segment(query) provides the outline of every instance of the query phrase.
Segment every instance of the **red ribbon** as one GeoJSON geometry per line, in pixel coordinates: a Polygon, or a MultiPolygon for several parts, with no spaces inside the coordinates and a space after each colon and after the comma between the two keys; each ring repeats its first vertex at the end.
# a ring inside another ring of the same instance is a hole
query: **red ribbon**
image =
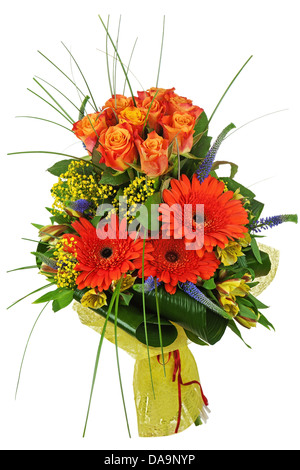
{"type": "MultiPolygon", "coordinates": [[[[179,404],[177,424],[176,426],[175,433],[178,433],[179,428],[181,419],[182,403],[181,390],[181,386],[186,386],[196,384],[200,387],[201,394],[203,401],[206,406],[208,405],[208,401],[203,392],[200,382],[194,380],[184,383],[183,383],[181,375],[181,362],[179,350],[173,351],[174,363],[175,361],[173,374],[172,381],[175,382],[177,374],[178,392],[178,400],[179,404]]],[[[160,356],[157,356],[157,359],[160,364],[162,364],[160,361],[160,356]]],[[[171,357],[171,353],[169,353],[168,363],[171,357]]]]}

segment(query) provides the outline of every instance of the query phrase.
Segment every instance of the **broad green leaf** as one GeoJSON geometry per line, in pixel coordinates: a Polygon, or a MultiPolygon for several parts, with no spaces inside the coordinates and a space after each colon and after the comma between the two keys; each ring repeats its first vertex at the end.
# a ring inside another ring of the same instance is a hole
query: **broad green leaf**
{"type": "MultiPolygon", "coordinates": [[[[159,287],[157,294],[157,298],[161,314],[161,317],[176,323],[192,333],[208,344],[214,344],[220,340],[225,332],[228,321],[224,318],[208,309],[202,304],[198,302],[179,289],[174,295],[168,294],[163,287],[159,287]]],[[[155,293],[152,291],[145,294],[147,308],[153,312],[156,312],[156,302],[155,293]]],[[[132,299],[131,303],[137,305],[141,305],[141,296],[137,291],[132,299]]]]}
{"type": "Polygon", "coordinates": [[[71,164],[72,160],[68,159],[69,160],[64,160],[57,162],[51,167],[46,170],[51,173],[53,175],[59,177],[59,176],[67,171],[70,164],[71,164]]]}
{"type": "Polygon", "coordinates": [[[258,245],[256,240],[255,237],[252,237],[251,240],[251,248],[254,255],[257,261],[261,264],[262,264],[262,261],[258,245]]]}
{"type": "MultiPolygon", "coordinates": [[[[134,304],[131,299],[130,306],[122,305],[118,305],[118,311],[117,326],[146,345],[144,321],[142,310],[134,304]]],[[[158,323],[157,314],[147,309],[146,318],[149,346],[155,347],[159,347],[160,343],[158,323]]],[[[162,340],[164,347],[173,343],[177,336],[177,330],[175,326],[167,320],[162,317],[160,322],[161,326],[162,340]]],[[[107,315],[107,307],[103,306],[102,308],[96,309],[92,309],[96,313],[104,317],[107,315]]],[[[74,293],[74,299],[79,302],[80,302],[85,290],[76,290],[74,293]]],[[[109,316],[108,320],[114,324],[115,318],[113,310],[109,316]]]]}

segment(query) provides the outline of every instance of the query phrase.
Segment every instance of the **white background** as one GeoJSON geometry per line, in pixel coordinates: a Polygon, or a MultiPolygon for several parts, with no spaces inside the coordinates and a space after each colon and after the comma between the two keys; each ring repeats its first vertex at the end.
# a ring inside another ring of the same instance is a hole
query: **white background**
{"type": "MultiPolygon", "coordinates": [[[[224,142],[217,158],[236,162],[239,166],[238,181],[251,188],[265,205],[264,216],[286,213],[299,213],[299,22],[298,1],[216,1],[115,1],[109,9],[104,1],[47,1],[5,2],[1,15],[1,114],[1,265],[0,368],[0,448],[17,450],[180,449],[231,449],[299,449],[300,390],[299,371],[299,226],[286,224],[269,231],[265,243],[281,249],[281,262],[277,277],[261,299],[271,307],[266,314],[276,328],[275,334],[261,327],[251,331],[243,330],[245,340],[252,346],[251,351],[229,331],[220,343],[210,348],[191,347],[196,358],[202,383],[212,411],[207,425],[197,428],[193,426],[181,434],[163,438],[138,438],[132,388],[133,360],[121,351],[120,356],[127,407],[133,438],[128,438],[119,389],[114,347],[104,342],[86,437],[81,438],[98,342],[97,334],[81,325],[71,307],[53,315],[50,307],[39,320],[28,348],[17,400],[14,394],[20,363],[29,332],[40,310],[31,296],[8,311],[7,306],[46,282],[33,269],[6,274],[6,270],[33,264],[34,244],[21,238],[36,238],[37,234],[31,223],[48,224],[46,207],[52,204],[50,189],[55,180],[46,170],[59,158],[52,155],[28,155],[6,156],[11,151],[44,150],[83,155],[81,146],[72,135],[62,128],[35,120],[14,118],[18,115],[38,116],[68,124],[47,105],[25,89],[31,89],[45,96],[31,78],[35,75],[45,78],[79,104],[75,88],[36,51],[41,51],[70,75],[70,59],[60,40],[71,49],[87,78],[98,105],[102,106],[109,96],[104,54],[97,49],[105,50],[105,34],[97,15],[111,15],[112,31],[115,37],[120,13],[122,17],[119,49],[123,62],[127,63],[135,37],[139,37],[131,67],[145,89],[155,85],[160,47],[163,15],[166,15],[165,41],[159,85],[166,88],[175,86],[177,93],[190,98],[210,115],[228,84],[249,56],[253,57],[225,98],[211,123],[210,135],[215,136],[232,121],[238,127],[255,118],[278,110],[289,109],[256,121],[235,133],[224,142]]],[[[84,89],[84,85],[73,63],[72,68],[76,82],[84,89]]],[[[123,92],[123,76],[118,74],[117,91],[123,92]]],[[[142,87],[130,76],[134,92],[142,87]]],[[[77,111],[70,106],[68,110],[77,118],[77,111]]]]}

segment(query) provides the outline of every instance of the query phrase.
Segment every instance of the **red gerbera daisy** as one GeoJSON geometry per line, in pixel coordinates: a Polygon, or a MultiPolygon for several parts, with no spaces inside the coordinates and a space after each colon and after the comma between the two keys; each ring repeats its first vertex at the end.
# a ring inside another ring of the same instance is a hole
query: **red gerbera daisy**
{"type": "Polygon", "coordinates": [[[216,245],[222,248],[232,239],[244,238],[244,234],[249,230],[244,226],[248,223],[248,218],[247,213],[240,200],[233,199],[234,192],[230,191],[224,191],[224,183],[210,176],[205,179],[203,183],[199,182],[195,174],[191,183],[186,175],[182,175],[180,181],[173,179],[171,182],[171,189],[163,192],[164,203],[160,205],[161,219],[163,221],[162,228],[164,232],[172,235],[176,238],[186,237],[184,233],[195,234],[196,228],[204,230],[203,243],[203,249],[199,250],[198,254],[203,254],[204,250],[211,252],[216,245]],[[204,222],[198,228],[194,217],[183,222],[188,225],[184,228],[182,219],[185,205],[191,205],[192,211],[192,215],[196,214],[197,204],[204,204],[204,222]],[[166,221],[165,216],[169,217],[170,222],[166,221]]]}
{"type": "MultiPolygon", "coordinates": [[[[107,290],[113,281],[119,280],[123,274],[141,267],[141,264],[137,260],[142,259],[143,247],[143,241],[140,239],[135,240],[128,236],[126,229],[126,220],[124,217],[119,228],[118,221],[118,217],[114,215],[107,227],[97,230],[86,218],[81,218],[71,225],[79,235],[65,234],[63,237],[69,239],[73,237],[75,242],[71,250],[78,262],[75,268],[80,273],[76,280],[79,289],[84,289],[85,287],[98,288],[98,291],[107,290]]],[[[145,253],[145,260],[149,258],[150,246],[146,246],[145,253]]]]}
{"type": "MultiPolygon", "coordinates": [[[[190,281],[196,284],[198,276],[206,280],[211,278],[214,274],[221,261],[216,258],[215,253],[205,252],[202,257],[198,256],[195,250],[188,250],[183,239],[178,240],[171,238],[169,239],[155,239],[148,241],[146,245],[151,244],[156,257],[145,260],[144,269],[144,274],[146,278],[150,276],[156,277],[160,281],[164,282],[166,291],[171,294],[175,293],[178,282],[183,282],[190,281]]],[[[139,276],[143,275],[140,269],[139,276]]]]}

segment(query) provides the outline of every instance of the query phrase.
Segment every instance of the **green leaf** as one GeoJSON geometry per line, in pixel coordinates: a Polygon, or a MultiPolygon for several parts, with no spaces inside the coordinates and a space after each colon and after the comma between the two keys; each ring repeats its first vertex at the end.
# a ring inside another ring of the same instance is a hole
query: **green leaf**
{"type": "Polygon", "coordinates": [[[266,328],[269,329],[273,329],[275,332],[275,328],[274,327],[260,311],[260,316],[258,322],[260,324],[266,328]]]}
{"type": "MultiPolygon", "coordinates": [[[[162,317],[181,326],[195,335],[205,342],[212,345],[218,342],[222,337],[228,324],[228,320],[215,313],[208,309],[202,304],[198,302],[179,289],[175,294],[171,295],[167,293],[163,287],[159,287],[157,294],[157,299],[162,317]]],[[[152,290],[151,292],[145,292],[146,304],[147,308],[152,312],[156,312],[156,301],[155,294],[152,290]]],[[[140,306],[142,297],[140,293],[136,292],[130,304],[140,306]]]]}
{"type": "Polygon", "coordinates": [[[203,286],[205,289],[212,290],[216,288],[216,286],[214,278],[212,277],[211,279],[204,281],[203,286]]]}
{"type": "Polygon", "coordinates": [[[89,96],[86,96],[83,101],[80,108],[79,113],[79,120],[82,120],[84,116],[85,112],[86,105],[90,98],[89,96]]]}
{"type": "Polygon", "coordinates": [[[237,326],[234,320],[230,321],[229,320],[228,327],[229,329],[241,339],[247,347],[251,349],[251,346],[246,343],[243,338],[240,331],[237,326]]]}
{"type": "Polygon", "coordinates": [[[255,196],[255,194],[250,190],[244,186],[232,179],[228,177],[222,177],[222,181],[224,181],[225,182],[228,189],[234,192],[238,189],[240,189],[240,191],[241,195],[245,198],[253,199],[255,196]]]}
{"type": "Polygon", "coordinates": [[[230,178],[233,178],[236,174],[238,170],[238,165],[234,163],[227,161],[215,161],[212,166],[212,170],[217,170],[221,165],[225,165],[226,164],[230,165],[231,169],[230,178]]]}
{"type": "Polygon", "coordinates": [[[261,263],[258,262],[252,251],[245,253],[246,258],[247,262],[247,266],[253,270],[255,274],[255,277],[258,277],[265,276],[270,272],[271,268],[271,263],[269,255],[265,252],[261,250],[259,250],[261,259],[261,263]]]}
{"type": "Polygon", "coordinates": [[[150,230],[151,228],[154,232],[155,231],[159,229],[158,212],[154,210],[153,209],[154,217],[152,217],[151,206],[153,204],[157,204],[157,205],[161,203],[161,196],[160,192],[157,192],[148,198],[144,204],[147,210],[147,213],[143,211],[139,214],[137,218],[141,225],[146,228],[150,230]]]}
{"type": "Polygon", "coordinates": [[[106,184],[114,186],[118,186],[126,183],[129,181],[129,177],[127,172],[117,173],[113,170],[109,168],[105,169],[100,180],[100,184],[106,184]]]}
{"type": "MultiPolygon", "coordinates": [[[[132,303],[132,299],[129,306],[123,305],[118,306],[117,326],[144,344],[146,344],[145,330],[143,314],[141,309],[132,303]]],[[[155,313],[147,309],[146,318],[149,346],[156,347],[160,347],[160,339],[159,334],[158,321],[155,308],[155,313]]],[[[160,320],[162,337],[162,343],[164,347],[168,346],[174,342],[177,336],[177,330],[175,326],[166,319],[161,318],[160,320]]],[[[97,309],[92,309],[94,312],[104,317],[106,317],[108,309],[105,305],[101,308],[97,309]]],[[[74,293],[74,299],[79,302],[80,302],[85,290],[76,290],[74,293]]],[[[113,324],[115,320],[114,312],[111,312],[108,319],[113,324]]]]}
{"type": "Polygon", "coordinates": [[[73,160],[67,159],[66,160],[58,161],[51,167],[46,170],[51,173],[53,175],[59,177],[59,176],[67,171],[69,166],[73,160]]]}
{"type": "Polygon", "coordinates": [[[64,293],[64,294],[53,301],[52,306],[53,311],[56,312],[62,309],[67,307],[73,300],[74,292],[73,290],[69,290],[69,291],[64,293]]]}
{"type": "Polygon", "coordinates": [[[261,256],[257,242],[255,238],[253,236],[251,239],[251,248],[254,255],[257,261],[261,264],[262,264],[262,261],[261,256]]]}
{"type": "Polygon", "coordinates": [[[47,302],[53,300],[57,300],[61,302],[62,303],[64,302],[64,298],[68,298],[72,295],[73,298],[73,290],[64,288],[58,288],[53,291],[47,293],[42,296],[34,301],[33,303],[35,304],[47,302]]]}

